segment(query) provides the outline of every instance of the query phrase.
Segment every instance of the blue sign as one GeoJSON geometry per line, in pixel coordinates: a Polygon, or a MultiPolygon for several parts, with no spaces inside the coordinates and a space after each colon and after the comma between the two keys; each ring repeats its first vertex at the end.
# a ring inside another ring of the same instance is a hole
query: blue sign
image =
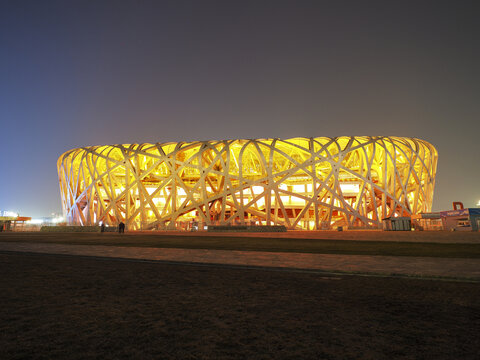
{"type": "Polygon", "coordinates": [[[480,208],[469,208],[470,215],[478,215],[476,216],[480,215],[480,208]]]}
{"type": "Polygon", "coordinates": [[[468,216],[469,212],[469,209],[462,209],[458,210],[454,210],[446,211],[442,211],[441,214],[442,217],[455,216],[468,216]]]}
{"type": "Polygon", "coordinates": [[[454,210],[444,211],[440,212],[440,213],[442,217],[457,216],[480,216],[480,208],[465,208],[467,209],[454,210]]]}

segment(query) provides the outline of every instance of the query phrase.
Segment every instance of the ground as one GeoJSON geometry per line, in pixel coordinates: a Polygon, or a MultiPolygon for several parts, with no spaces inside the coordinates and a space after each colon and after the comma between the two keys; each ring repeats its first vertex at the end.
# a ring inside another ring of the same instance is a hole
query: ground
{"type": "Polygon", "coordinates": [[[480,352],[480,281],[477,277],[463,276],[440,278],[433,276],[378,276],[366,271],[361,275],[338,274],[327,271],[248,267],[226,265],[177,263],[85,256],[27,252],[39,248],[57,247],[98,249],[100,243],[113,257],[117,248],[146,254],[200,251],[242,254],[252,259],[262,251],[274,257],[315,257],[335,256],[354,262],[358,259],[393,259],[399,264],[457,264],[464,267],[475,265],[480,259],[480,237],[477,233],[349,232],[314,232],[267,234],[150,233],[120,234],[0,233],[0,274],[0,359],[72,359],[95,358],[120,359],[447,359],[477,359],[480,352]]]}
{"type": "Polygon", "coordinates": [[[101,358],[223,359],[477,359],[480,348],[480,283],[354,276],[328,276],[316,273],[235,269],[226,267],[173,265],[151,262],[95,259],[70,256],[12,253],[0,253],[0,359],[53,358],[101,358]]]}
{"type": "Polygon", "coordinates": [[[196,233],[182,232],[134,232],[125,234],[111,233],[47,233],[43,232],[23,233],[0,233],[0,242],[22,242],[91,245],[102,245],[135,247],[206,249],[281,252],[364,255],[397,256],[414,256],[452,258],[480,258],[480,232],[385,232],[381,231],[309,232],[267,233],[214,233],[200,232],[196,233]]]}

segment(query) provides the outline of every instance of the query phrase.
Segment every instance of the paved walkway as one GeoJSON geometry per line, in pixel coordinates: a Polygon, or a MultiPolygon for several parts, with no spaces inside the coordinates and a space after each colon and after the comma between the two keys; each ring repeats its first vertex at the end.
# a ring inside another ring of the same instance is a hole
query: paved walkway
{"type": "Polygon", "coordinates": [[[156,248],[138,247],[128,247],[93,245],[73,245],[38,243],[26,243],[0,242],[0,251],[11,251],[105,257],[177,262],[202,263],[301,269],[312,269],[333,272],[337,271],[346,272],[371,273],[389,275],[400,275],[435,277],[445,277],[466,278],[480,281],[480,259],[457,259],[421,257],[370,256],[360,255],[345,255],[271,252],[237,251],[197,249],[156,248]]]}

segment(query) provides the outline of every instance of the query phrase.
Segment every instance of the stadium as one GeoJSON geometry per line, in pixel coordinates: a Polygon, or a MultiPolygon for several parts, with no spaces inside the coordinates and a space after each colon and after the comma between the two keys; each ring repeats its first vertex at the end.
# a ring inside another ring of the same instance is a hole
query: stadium
{"type": "Polygon", "coordinates": [[[97,225],[102,222],[112,227],[123,221],[129,230],[170,229],[192,229],[192,224],[201,229],[208,225],[282,225],[291,230],[330,230],[341,226],[353,229],[380,228],[382,218],[404,216],[431,211],[438,151],[426,141],[413,138],[374,136],[329,137],[308,138],[235,140],[95,146],[73,149],[61,155],[57,163],[63,211],[68,223],[74,225],[97,225]]]}

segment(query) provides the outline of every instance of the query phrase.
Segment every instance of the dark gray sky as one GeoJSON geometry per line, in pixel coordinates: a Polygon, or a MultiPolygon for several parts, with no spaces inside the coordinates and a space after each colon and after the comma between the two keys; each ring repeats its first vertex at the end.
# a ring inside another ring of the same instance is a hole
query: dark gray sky
{"type": "Polygon", "coordinates": [[[278,1],[63,1],[2,0],[0,6],[0,210],[15,210],[27,216],[42,216],[61,211],[56,165],[57,157],[70,148],[104,144],[274,137],[280,138],[355,135],[386,135],[416,137],[432,142],[439,152],[434,210],[450,209],[452,201],[462,201],[471,208],[480,200],[479,138],[480,134],[480,29],[478,1],[278,1]]]}

